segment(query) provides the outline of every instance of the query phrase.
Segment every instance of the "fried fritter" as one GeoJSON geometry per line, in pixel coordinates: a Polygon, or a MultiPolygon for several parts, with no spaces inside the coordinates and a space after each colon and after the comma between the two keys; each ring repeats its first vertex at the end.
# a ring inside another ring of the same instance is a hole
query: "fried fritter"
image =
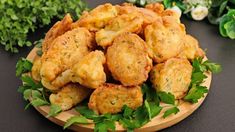
{"type": "Polygon", "coordinates": [[[150,73],[150,79],[152,83],[154,88],[158,91],[170,92],[171,93],[175,96],[176,99],[180,99],[185,96],[185,95],[187,92],[191,81],[192,69],[193,69],[190,63],[187,59],[174,58],[170,58],[172,59],[168,59],[165,63],[158,64],[152,68],[151,72],[150,73]]]}
{"type": "MultiPolygon", "coordinates": [[[[157,14],[157,13],[151,10],[144,8],[137,7],[131,4],[124,3],[124,4],[120,6],[118,5],[116,5],[117,10],[118,8],[118,13],[119,15],[126,14],[135,13],[139,16],[143,18],[143,28],[149,24],[150,24],[155,21],[159,19],[161,19],[161,14],[157,14]]],[[[164,10],[164,7],[163,8],[164,10]]]]}
{"type": "Polygon", "coordinates": [[[108,67],[114,78],[115,79],[119,81],[125,86],[133,86],[138,85],[142,83],[147,80],[149,71],[150,71],[152,66],[152,62],[148,55],[146,44],[138,35],[130,33],[124,33],[115,38],[113,45],[108,48],[107,51],[106,58],[107,56],[107,63],[108,67]]]}
{"type": "Polygon", "coordinates": [[[54,87],[51,83],[56,77],[67,69],[69,69],[86,55],[88,54],[93,46],[93,39],[94,39],[92,35],[87,29],[83,28],[77,28],[72,30],[71,30],[60,36],[54,40],[52,45],[48,50],[47,52],[42,55],[42,66],[40,72],[40,73],[42,80],[41,80],[43,85],[50,90],[57,90],[60,88],[58,87],[54,87]]]}
{"type": "Polygon", "coordinates": [[[65,86],[58,92],[50,95],[49,99],[51,103],[51,104],[55,104],[59,106],[60,106],[63,111],[71,109],[74,106],[81,102],[90,95],[91,91],[91,90],[84,87],[78,84],[72,84],[72,83],[65,86]]]}
{"type": "Polygon", "coordinates": [[[168,59],[176,56],[181,52],[183,44],[183,40],[185,36],[185,28],[180,24],[176,22],[175,21],[174,17],[170,16],[166,16],[168,17],[162,17],[163,21],[163,23],[160,21],[156,21],[152,24],[147,26],[145,29],[145,36],[146,42],[148,46],[148,51],[150,55],[154,62],[159,63],[160,63],[167,60],[168,59]]]}
{"type": "Polygon", "coordinates": [[[162,4],[158,3],[153,3],[146,5],[145,8],[153,11],[159,15],[161,15],[164,10],[164,6],[162,4]]]}
{"type": "Polygon", "coordinates": [[[143,18],[135,13],[131,13],[129,14],[125,14],[118,16],[113,19],[106,25],[104,29],[102,29],[97,32],[96,31],[96,36],[95,36],[97,44],[103,47],[104,48],[111,45],[114,39],[119,35],[126,32],[138,33],[141,31],[143,22],[143,18]]]}
{"type": "Polygon", "coordinates": [[[195,58],[200,56],[202,57],[204,56],[204,52],[199,48],[199,44],[197,40],[193,37],[190,35],[186,35],[184,39],[183,51],[179,54],[179,57],[184,58],[186,58],[190,60],[196,59],[195,58]]]}
{"type": "Polygon", "coordinates": [[[91,31],[97,31],[104,27],[110,20],[117,16],[117,11],[115,7],[108,3],[99,6],[89,12],[83,12],[83,13],[79,20],[72,25],[73,28],[80,27],[84,27],[90,30],[91,31]]]}
{"type": "Polygon", "coordinates": [[[105,57],[103,53],[103,52],[97,50],[97,51],[90,52],[90,53],[82,58],[78,63],[74,64],[71,69],[69,69],[64,72],[53,81],[52,84],[57,87],[62,86],[72,81],[73,82],[75,82],[80,83],[80,84],[89,88],[96,88],[104,83],[105,83],[106,79],[106,74],[105,74],[103,65],[106,61],[105,57]]]}
{"type": "Polygon", "coordinates": [[[32,78],[37,81],[40,81],[41,79],[40,73],[41,65],[41,58],[39,57],[34,60],[31,72],[32,78]]]}
{"type": "Polygon", "coordinates": [[[62,21],[59,21],[55,23],[51,29],[47,32],[45,37],[43,41],[42,47],[42,51],[45,52],[48,50],[53,43],[54,39],[55,39],[59,36],[60,36],[66,32],[71,29],[71,26],[73,22],[72,18],[71,18],[70,14],[66,14],[62,21]]]}
{"type": "Polygon", "coordinates": [[[142,105],[143,101],[143,96],[141,90],[141,89],[139,86],[127,87],[121,85],[111,84],[104,84],[95,90],[90,97],[89,104],[88,103],[89,108],[100,114],[110,113],[112,114],[117,113],[122,111],[122,107],[125,105],[126,105],[132,109],[135,109],[142,105]]]}

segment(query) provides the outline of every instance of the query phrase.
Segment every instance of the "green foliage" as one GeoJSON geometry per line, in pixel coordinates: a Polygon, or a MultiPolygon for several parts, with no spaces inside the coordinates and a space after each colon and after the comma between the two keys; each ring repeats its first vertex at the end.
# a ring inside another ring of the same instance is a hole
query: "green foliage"
{"type": "Polygon", "coordinates": [[[235,39],[235,9],[232,9],[228,11],[228,13],[223,16],[222,17],[220,22],[219,25],[220,32],[223,37],[228,37],[232,39],[235,39]]]}
{"type": "Polygon", "coordinates": [[[205,72],[209,71],[213,73],[217,73],[221,72],[222,69],[220,65],[215,63],[210,62],[209,60],[205,61],[200,57],[195,59],[194,59],[192,63],[193,69],[191,80],[190,89],[187,94],[184,98],[184,100],[193,103],[197,103],[200,98],[204,97],[204,94],[208,92],[208,91],[207,87],[201,86],[201,85],[207,77],[205,73],[205,72]]]}
{"type": "Polygon", "coordinates": [[[22,75],[20,74],[31,71],[32,65],[33,65],[32,62],[24,58],[21,58],[17,61],[16,66],[16,75],[17,77],[20,76],[22,75]]]}
{"type": "Polygon", "coordinates": [[[88,122],[88,120],[83,116],[74,116],[70,118],[66,121],[66,122],[63,128],[65,129],[72,125],[73,124],[77,123],[82,124],[87,124],[88,122]]]}
{"type": "Polygon", "coordinates": [[[179,110],[177,107],[173,107],[165,111],[165,114],[164,112],[163,118],[165,118],[172,114],[176,114],[180,111],[179,110]]]}
{"type": "Polygon", "coordinates": [[[82,11],[86,9],[86,5],[83,1],[79,0],[33,0],[35,1],[29,0],[1,0],[0,3],[0,12],[1,16],[0,23],[0,43],[4,46],[6,51],[11,51],[9,52],[17,53],[19,47],[30,46],[33,44],[27,39],[27,34],[32,31],[33,33],[38,27],[42,27],[51,23],[52,18],[61,18],[63,17],[65,13],[71,13],[74,19],[78,19],[82,11]]]}
{"type": "Polygon", "coordinates": [[[62,112],[62,110],[60,106],[59,105],[51,104],[50,106],[50,110],[48,115],[46,116],[49,117],[53,117],[57,115],[61,112],[62,112]]]}

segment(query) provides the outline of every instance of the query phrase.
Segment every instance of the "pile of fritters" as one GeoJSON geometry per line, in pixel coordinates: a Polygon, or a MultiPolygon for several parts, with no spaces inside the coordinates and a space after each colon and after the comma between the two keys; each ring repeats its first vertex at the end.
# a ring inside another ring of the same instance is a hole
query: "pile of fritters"
{"type": "Polygon", "coordinates": [[[148,5],[144,8],[140,8],[126,3],[121,5],[104,4],[97,7],[89,12],[84,12],[80,19],[74,22],[68,14],[60,21],[55,24],[47,33],[42,46],[43,55],[35,59],[32,71],[32,77],[37,81],[41,81],[44,87],[51,91],[50,102],[59,106],[64,110],[68,110],[85,99],[89,97],[89,107],[100,114],[109,113],[117,113],[121,111],[123,106],[126,105],[133,109],[142,105],[143,101],[143,97],[140,86],[149,79],[156,90],[161,91],[170,92],[174,95],[176,99],[180,99],[186,95],[191,80],[192,68],[190,61],[199,56],[204,56],[204,52],[199,47],[198,41],[190,35],[186,34],[185,27],[180,21],[179,15],[175,12],[171,10],[164,10],[164,6],[158,3],[148,5]]]}

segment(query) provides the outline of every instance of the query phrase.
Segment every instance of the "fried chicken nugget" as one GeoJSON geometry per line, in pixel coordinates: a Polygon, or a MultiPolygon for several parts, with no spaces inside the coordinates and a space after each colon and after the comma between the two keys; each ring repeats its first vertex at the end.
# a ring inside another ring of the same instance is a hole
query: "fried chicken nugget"
{"type": "Polygon", "coordinates": [[[34,60],[31,72],[32,78],[37,81],[40,81],[41,79],[40,73],[41,65],[41,57],[39,57],[34,60]]]}
{"type": "Polygon", "coordinates": [[[126,105],[132,109],[135,109],[142,105],[143,101],[143,96],[141,90],[141,89],[139,86],[127,87],[121,85],[111,84],[104,84],[95,90],[90,97],[89,104],[88,103],[89,108],[100,114],[110,113],[112,114],[117,113],[122,111],[122,107],[125,105],[126,105]]]}
{"type": "Polygon", "coordinates": [[[196,59],[195,58],[200,56],[202,57],[204,56],[204,52],[199,48],[199,44],[197,40],[192,36],[190,35],[186,35],[184,39],[183,47],[183,51],[179,54],[179,57],[184,58],[186,58],[190,60],[196,59]]]}
{"type": "Polygon", "coordinates": [[[81,102],[90,95],[91,91],[91,90],[82,86],[78,84],[74,84],[72,83],[63,87],[59,92],[51,94],[49,98],[49,99],[52,105],[53,104],[60,106],[63,111],[71,109],[74,106],[81,102]]]}
{"type": "Polygon", "coordinates": [[[71,18],[70,14],[66,14],[62,21],[59,21],[55,23],[51,29],[47,32],[42,44],[42,51],[45,52],[49,49],[52,44],[54,40],[55,39],[59,36],[60,36],[66,32],[71,29],[71,26],[73,22],[72,18],[71,18]]]}
{"type": "Polygon", "coordinates": [[[68,69],[75,64],[91,51],[93,44],[94,37],[92,35],[87,29],[83,28],[78,28],[71,30],[60,36],[54,40],[52,45],[48,50],[47,52],[42,55],[42,67],[41,65],[40,75],[42,79],[41,81],[43,85],[44,86],[50,90],[57,90],[61,87],[56,87],[52,85],[51,84],[51,83],[56,77],[67,69],[68,69]]]}
{"type": "Polygon", "coordinates": [[[170,58],[175,57],[181,52],[183,45],[183,38],[184,38],[186,34],[185,29],[182,25],[182,24],[177,23],[173,17],[169,16],[165,17],[162,17],[163,21],[163,24],[161,21],[157,21],[152,24],[147,26],[145,29],[145,36],[146,42],[148,46],[148,51],[150,55],[154,62],[159,63],[165,61],[170,58]]]}
{"type": "Polygon", "coordinates": [[[80,84],[89,88],[93,88],[94,89],[106,82],[106,75],[104,71],[104,67],[103,66],[106,61],[105,57],[103,52],[101,51],[96,50],[96,51],[91,52],[80,60],[78,63],[74,64],[71,69],[69,69],[64,72],[59,76],[52,82],[53,85],[59,87],[57,86],[62,86],[72,81],[73,82],[75,82],[80,83],[80,84]]]}
{"type": "Polygon", "coordinates": [[[84,27],[90,30],[91,31],[97,31],[104,27],[110,20],[117,16],[117,14],[118,14],[116,9],[115,6],[112,5],[108,3],[107,3],[103,5],[100,5],[94,9],[89,12],[83,12],[83,13],[79,20],[72,25],[72,28],[80,27],[84,27]]]}
{"type": "Polygon", "coordinates": [[[149,71],[151,70],[152,65],[152,61],[149,57],[148,54],[146,44],[138,35],[130,33],[124,33],[115,38],[113,45],[108,48],[107,51],[106,58],[107,56],[107,63],[108,67],[114,78],[115,79],[119,81],[125,86],[133,86],[138,85],[142,83],[147,80],[149,71]]]}
{"type": "Polygon", "coordinates": [[[150,73],[150,79],[152,83],[154,88],[158,91],[170,92],[171,93],[175,96],[176,99],[180,99],[184,97],[186,94],[191,81],[192,69],[193,69],[190,63],[187,59],[173,58],[171,58],[164,63],[158,64],[152,68],[151,72],[150,73]]]}
{"type": "Polygon", "coordinates": [[[138,33],[140,32],[142,28],[143,20],[141,16],[139,16],[135,13],[131,13],[129,14],[125,14],[118,16],[110,21],[105,27],[104,29],[99,30],[96,34],[95,38],[98,45],[102,46],[104,48],[111,45],[114,39],[119,35],[126,32],[138,33]]]}

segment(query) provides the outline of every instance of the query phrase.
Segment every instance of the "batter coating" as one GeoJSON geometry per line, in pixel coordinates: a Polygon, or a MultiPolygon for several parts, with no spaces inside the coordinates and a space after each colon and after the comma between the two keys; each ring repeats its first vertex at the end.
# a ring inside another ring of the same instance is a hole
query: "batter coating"
{"type": "Polygon", "coordinates": [[[72,25],[72,28],[83,27],[87,28],[90,31],[97,31],[104,27],[110,20],[117,16],[117,10],[114,6],[109,3],[107,3],[103,5],[100,5],[94,9],[89,12],[86,11],[84,12],[83,13],[79,20],[72,25]]]}
{"type": "Polygon", "coordinates": [[[192,69],[193,69],[190,63],[187,59],[173,58],[171,58],[164,63],[158,64],[152,68],[151,72],[150,73],[150,79],[152,83],[154,88],[158,91],[170,92],[171,93],[175,96],[176,99],[180,99],[184,97],[187,92],[191,81],[192,69]]]}
{"type": "Polygon", "coordinates": [[[61,87],[56,87],[52,85],[51,84],[52,81],[61,73],[75,64],[82,58],[90,52],[93,46],[93,37],[92,35],[87,29],[83,28],[77,28],[70,31],[69,31],[62,35],[58,37],[54,40],[52,45],[48,50],[47,52],[43,54],[41,60],[42,66],[40,72],[40,73],[42,80],[41,79],[43,86],[44,86],[50,90],[57,90],[61,87]]]}
{"type": "Polygon", "coordinates": [[[143,96],[141,90],[141,89],[139,86],[127,87],[121,85],[111,84],[105,84],[94,90],[90,98],[88,106],[89,106],[89,108],[100,114],[110,113],[112,114],[116,113],[121,112],[124,105],[126,105],[132,109],[135,109],[142,105],[143,101],[143,96]]]}
{"type": "Polygon", "coordinates": [[[138,35],[129,33],[125,33],[117,37],[114,41],[113,45],[108,48],[107,51],[106,58],[107,56],[107,63],[108,67],[114,78],[115,79],[119,81],[125,86],[135,86],[140,84],[147,80],[149,71],[150,71],[152,66],[152,62],[148,55],[147,51],[146,44],[138,35]]]}
{"type": "Polygon", "coordinates": [[[118,16],[113,19],[106,25],[104,29],[99,30],[96,34],[95,38],[98,45],[103,46],[101,47],[105,48],[109,46],[112,45],[113,40],[119,35],[123,33],[130,32],[134,33],[138,33],[141,31],[143,22],[143,18],[135,13],[130,13],[132,14],[125,14],[118,16]]]}
{"type": "Polygon", "coordinates": [[[49,99],[51,103],[51,104],[55,104],[60,106],[63,111],[71,109],[74,106],[81,102],[90,95],[91,91],[91,90],[84,87],[78,84],[74,84],[72,83],[65,86],[58,92],[54,94],[54,93],[50,95],[49,99]]]}
{"type": "Polygon", "coordinates": [[[183,39],[185,36],[185,29],[183,25],[176,22],[175,23],[175,18],[172,16],[165,16],[167,17],[162,17],[163,22],[159,21],[155,21],[154,23],[150,25],[145,28],[145,36],[146,42],[148,46],[149,53],[154,62],[159,63],[163,62],[170,58],[175,57],[181,52],[183,44],[183,39]]]}

